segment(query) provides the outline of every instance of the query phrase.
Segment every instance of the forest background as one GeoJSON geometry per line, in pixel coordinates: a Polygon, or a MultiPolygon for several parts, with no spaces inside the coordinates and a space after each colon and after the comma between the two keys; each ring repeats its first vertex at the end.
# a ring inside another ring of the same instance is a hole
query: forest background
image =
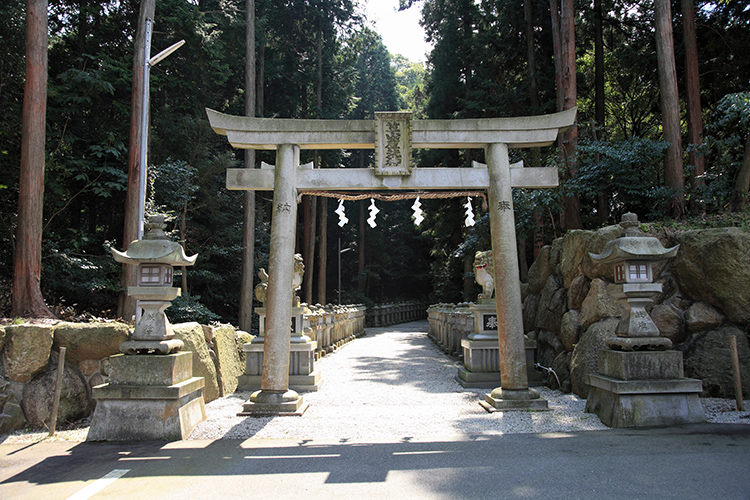
{"type": "MultiPolygon", "coordinates": [[[[694,224],[745,225],[750,145],[750,0],[682,1],[562,0],[402,0],[402,6],[421,5],[422,23],[433,48],[424,66],[389,53],[353,0],[255,0],[256,116],[291,118],[370,119],[375,111],[412,110],[415,119],[498,117],[551,113],[578,103],[578,129],[554,147],[511,152],[531,166],[559,166],[562,181],[559,189],[513,192],[522,276],[536,249],[574,227],[594,228],[617,222],[623,212],[635,212],[645,221],[692,218],[694,224]],[[665,6],[674,37],[668,45],[674,57],[678,140],[666,141],[665,83],[659,72],[665,36],[657,22],[665,6]],[[699,81],[698,127],[689,88],[699,81]],[[697,80],[690,68],[690,39],[696,40],[697,80]],[[680,170],[675,174],[669,158],[676,146],[680,170]]],[[[133,57],[140,1],[50,0],[41,292],[53,312],[62,318],[117,317],[122,268],[112,260],[108,247],[123,248],[133,57]]],[[[148,212],[171,216],[170,232],[190,253],[200,254],[196,267],[176,273],[175,281],[184,293],[167,312],[173,320],[238,322],[243,226],[243,194],[225,189],[225,168],[242,166],[243,156],[212,131],[205,116],[205,107],[236,115],[245,113],[245,0],[156,0],[152,54],[183,38],[187,43],[151,71],[148,212]]],[[[388,301],[460,302],[475,297],[472,265],[475,251],[489,249],[488,217],[479,198],[473,199],[477,225],[464,227],[466,199],[422,200],[426,218],[419,227],[412,222],[411,201],[380,203],[376,229],[365,224],[369,202],[346,202],[349,224],[339,228],[335,202],[304,199],[300,215],[298,250],[305,255],[308,275],[323,285],[303,289],[303,301],[324,303],[337,301],[338,261],[340,257],[343,302],[371,304],[388,301]],[[312,254],[325,255],[323,271],[312,254]]],[[[9,316],[17,226],[25,65],[26,8],[24,0],[4,0],[0,6],[0,271],[0,316],[9,316]]],[[[254,273],[267,266],[271,192],[256,196],[254,273]]],[[[467,166],[484,159],[482,150],[432,151],[415,151],[416,166],[467,166]]],[[[371,151],[341,151],[302,154],[321,168],[363,167],[372,163],[371,151]]],[[[258,152],[254,162],[274,163],[274,154],[258,152]]]]}

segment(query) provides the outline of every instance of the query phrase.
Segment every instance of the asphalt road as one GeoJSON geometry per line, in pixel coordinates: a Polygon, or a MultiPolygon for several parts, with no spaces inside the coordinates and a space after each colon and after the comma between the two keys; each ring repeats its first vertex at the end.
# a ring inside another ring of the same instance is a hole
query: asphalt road
{"type": "Polygon", "coordinates": [[[86,443],[42,442],[28,445],[0,445],[0,499],[195,499],[199,500],[254,499],[560,499],[750,499],[750,425],[703,424],[673,428],[637,430],[617,430],[546,434],[521,434],[451,440],[361,442],[349,441],[248,440],[186,441],[171,443],[86,443]]]}

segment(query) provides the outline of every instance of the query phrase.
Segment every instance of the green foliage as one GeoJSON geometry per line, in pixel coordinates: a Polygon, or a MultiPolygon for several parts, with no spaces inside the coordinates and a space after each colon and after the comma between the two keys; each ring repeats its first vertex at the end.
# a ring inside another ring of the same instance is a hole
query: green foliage
{"type": "Polygon", "coordinates": [[[187,294],[183,294],[172,301],[171,306],[165,310],[165,313],[172,324],[187,322],[197,322],[201,324],[210,324],[218,321],[220,317],[212,312],[204,304],[200,302],[200,296],[187,294]]]}
{"type": "Polygon", "coordinates": [[[674,194],[661,184],[661,164],[664,152],[669,145],[665,142],[642,139],[634,137],[623,141],[580,141],[578,149],[578,175],[566,186],[570,191],[590,200],[596,200],[599,193],[604,193],[609,207],[610,222],[615,223],[625,211],[636,213],[644,220],[653,220],[660,217],[665,205],[674,194]]]}
{"type": "Polygon", "coordinates": [[[704,149],[708,162],[712,166],[706,172],[694,195],[700,199],[710,212],[723,211],[729,202],[736,178],[744,158],[745,144],[750,133],[750,92],[745,92],[726,95],[717,103],[712,122],[708,129],[709,133],[705,139],[704,149]]]}

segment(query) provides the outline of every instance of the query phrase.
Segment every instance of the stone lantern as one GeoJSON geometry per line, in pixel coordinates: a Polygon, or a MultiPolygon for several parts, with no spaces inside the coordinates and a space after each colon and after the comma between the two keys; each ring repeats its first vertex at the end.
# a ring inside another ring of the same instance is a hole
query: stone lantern
{"type": "Polygon", "coordinates": [[[111,249],[113,256],[117,262],[138,266],[136,286],[128,287],[128,295],[139,301],[138,306],[142,308],[142,314],[129,341],[124,342],[120,347],[121,352],[128,354],[140,352],[153,352],[161,354],[169,354],[179,351],[183,345],[182,341],[174,338],[171,326],[164,312],[175,298],[180,296],[180,289],[172,286],[173,266],[193,266],[198,255],[187,257],[180,243],[169,240],[164,231],[166,225],[163,215],[149,217],[143,239],[132,242],[127,251],[123,252],[111,249]]]}
{"type": "Polygon", "coordinates": [[[194,377],[192,372],[193,352],[178,352],[183,346],[183,341],[174,338],[174,333],[164,311],[180,293],[180,289],[172,286],[173,266],[192,266],[197,256],[187,257],[179,244],[168,239],[164,231],[166,225],[162,216],[152,216],[147,223],[143,239],[132,242],[126,252],[112,251],[115,261],[138,266],[136,286],[129,287],[128,294],[138,300],[143,312],[129,340],[120,345],[120,353],[110,357],[108,382],[93,388],[93,396],[97,402],[87,437],[88,441],[161,440],[173,440],[186,439],[198,423],[206,419],[203,389],[205,382],[203,377],[194,377]]]}
{"type": "Polygon", "coordinates": [[[670,348],[672,344],[670,340],[660,336],[658,329],[646,310],[653,298],[662,292],[662,284],[653,282],[653,263],[672,258],[676,255],[679,247],[665,248],[657,238],[645,236],[638,229],[639,223],[636,214],[628,213],[623,215],[620,225],[624,230],[623,236],[607,243],[599,255],[590,254],[591,258],[605,264],[612,264],[614,268],[614,285],[609,292],[618,299],[623,306],[624,314],[616,330],[617,337],[607,340],[606,344],[609,348],[617,350],[662,350],[670,348]]]}
{"type": "Polygon", "coordinates": [[[661,337],[658,329],[645,308],[662,290],[662,285],[654,282],[653,262],[674,258],[679,247],[664,248],[657,238],[645,236],[638,230],[639,223],[636,214],[624,214],[620,225],[625,229],[623,236],[607,243],[599,255],[589,254],[593,260],[614,265],[614,283],[609,290],[623,305],[624,314],[616,328],[615,337],[606,340],[607,349],[599,350],[597,372],[589,375],[589,390],[585,411],[597,414],[603,423],[611,427],[651,427],[703,422],[705,417],[699,398],[702,388],[701,380],[684,378],[683,359],[681,351],[669,350],[673,343],[667,338],[661,337]]]}

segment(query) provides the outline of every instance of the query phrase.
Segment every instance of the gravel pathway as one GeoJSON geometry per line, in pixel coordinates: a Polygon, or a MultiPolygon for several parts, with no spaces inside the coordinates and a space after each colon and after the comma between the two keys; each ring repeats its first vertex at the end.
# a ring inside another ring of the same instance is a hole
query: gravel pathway
{"type": "Polygon", "coordinates": [[[368,328],[366,335],[318,361],[324,380],[319,391],[303,395],[310,406],[302,417],[266,418],[246,418],[234,416],[250,393],[238,393],[207,404],[208,419],[197,427],[189,439],[270,438],[372,440],[456,438],[485,435],[597,430],[607,429],[595,415],[584,413],[585,401],[574,395],[540,388],[541,396],[548,400],[551,412],[507,412],[487,413],[479,404],[487,391],[483,389],[463,389],[455,379],[459,363],[441,352],[426,335],[427,321],[421,321],[384,328],[368,328]]]}
{"type": "MultiPolygon", "coordinates": [[[[206,404],[208,419],[197,426],[189,439],[329,439],[379,442],[396,440],[455,439],[516,433],[569,432],[607,429],[595,415],[584,413],[585,401],[574,395],[539,387],[542,397],[548,400],[551,411],[488,413],[478,404],[484,397],[486,389],[464,389],[454,380],[459,363],[441,352],[427,336],[427,321],[421,321],[384,328],[368,328],[366,336],[359,338],[317,362],[317,366],[322,370],[323,382],[319,391],[303,394],[310,406],[302,417],[236,417],[251,393],[239,392],[206,404]]],[[[734,400],[703,398],[702,402],[709,422],[750,424],[750,411],[734,412],[734,400]]],[[[42,441],[84,441],[89,427],[79,427],[71,430],[62,430],[49,439],[46,432],[22,432],[0,437],[0,443],[12,444],[42,441]]]]}

